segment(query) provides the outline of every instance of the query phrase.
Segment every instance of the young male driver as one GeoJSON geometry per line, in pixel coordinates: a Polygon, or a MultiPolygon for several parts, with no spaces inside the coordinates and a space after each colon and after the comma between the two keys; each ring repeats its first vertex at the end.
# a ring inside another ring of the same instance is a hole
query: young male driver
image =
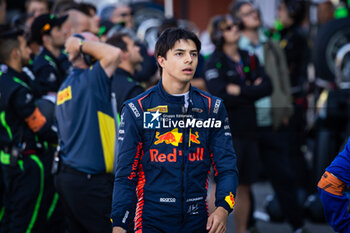
{"type": "Polygon", "coordinates": [[[228,215],[234,207],[234,200],[237,183],[236,155],[233,148],[227,114],[221,99],[210,95],[191,86],[190,82],[196,69],[201,44],[197,37],[191,32],[181,29],[174,28],[165,30],[157,41],[155,52],[162,78],[158,85],[125,103],[122,110],[118,141],[119,145],[118,162],[114,187],[112,210],[113,233],[125,232],[130,221],[135,201],[137,201],[135,220],[135,232],[197,232],[223,233],[226,229],[226,220],[228,215]],[[216,210],[209,216],[206,202],[209,170],[213,164],[217,184],[216,195],[216,210]]]}

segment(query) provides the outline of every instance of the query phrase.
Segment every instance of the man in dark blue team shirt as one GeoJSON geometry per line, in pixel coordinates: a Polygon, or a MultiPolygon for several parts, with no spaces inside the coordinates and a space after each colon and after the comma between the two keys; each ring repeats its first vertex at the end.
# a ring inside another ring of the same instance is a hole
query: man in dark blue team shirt
{"type": "Polygon", "coordinates": [[[74,35],[67,40],[65,46],[74,68],[71,74],[64,82],[59,89],[56,106],[56,116],[58,127],[61,151],[60,156],[62,160],[61,167],[56,179],[57,188],[65,205],[65,215],[67,219],[69,232],[112,232],[112,227],[109,217],[111,207],[113,180],[112,172],[114,159],[115,125],[110,97],[110,79],[120,61],[120,49],[109,45],[98,42],[98,38],[90,33],[83,33],[78,35],[74,35]],[[88,66],[94,59],[98,60],[92,66],[88,66]]]}
{"type": "Polygon", "coordinates": [[[143,58],[140,53],[140,47],[137,45],[135,43],[129,35],[124,33],[118,33],[108,39],[106,43],[110,44],[119,48],[122,50],[123,59],[121,63],[119,64],[117,69],[113,76],[112,81],[111,88],[112,92],[116,94],[117,106],[118,113],[120,113],[123,102],[136,96],[144,92],[144,90],[137,81],[135,81],[133,77],[137,68],[141,65],[143,58]]]}

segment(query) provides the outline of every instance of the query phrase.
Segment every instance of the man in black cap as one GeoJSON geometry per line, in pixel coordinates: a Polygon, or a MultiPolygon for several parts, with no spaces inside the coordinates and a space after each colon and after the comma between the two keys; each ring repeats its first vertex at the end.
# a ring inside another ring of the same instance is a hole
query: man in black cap
{"type": "Polygon", "coordinates": [[[41,45],[42,45],[42,50],[35,59],[33,65],[33,71],[35,74],[36,78],[33,84],[34,94],[38,96],[48,95],[55,99],[58,88],[65,78],[65,71],[58,60],[65,42],[66,34],[64,24],[68,16],[57,17],[49,14],[45,14],[37,17],[34,21],[31,27],[31,39],[41,45]]]}

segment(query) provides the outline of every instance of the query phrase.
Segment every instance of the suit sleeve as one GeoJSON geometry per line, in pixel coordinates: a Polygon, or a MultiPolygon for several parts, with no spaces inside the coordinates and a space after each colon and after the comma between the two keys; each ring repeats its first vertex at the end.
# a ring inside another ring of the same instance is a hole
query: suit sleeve
{"type": "Polygon", "coordinates": [[[119,226],[127,230],[129,224],[132,220],[133,212],[135,211],[136,195],[136,190],[138,179],[138,171],[142,156],[142,148],[141,135],[136,123],[135,113],[130,111],[129,106],[124,105],[121,115],[121,120],[118,137],[117,167],[115,177],[113,195],[111,218],[113,222],[113,226],[119,226]]]}
{"type": "MultiPolygon", "coordinates": [[[[230,130],[228,117],[224,106],[221,103],[216,118],[220,120],[222,124],[220,128],[216,128],[211,131],[211,138],[210,142],[209,147],[211,154],[211,159],[215,174],[214,178],[216,182],[216,199],[215,203],[216,207],[220,206],[226,209],[230,213],[233,209],[235,202],[236,189],[238,185],[238,171],[236,165],[236,154],[233,147],[232,138],[230,130]]],[[[221,101],[219,98],[215,101],[221,101]]],[[[215,108],[213,109],[214,113],[215,113],[215,108]]]]}
{"type": "Polygon", "coordinates": [[[346,145],[344,150],[337,156],[328,168],[326,168],[326,171],[321,178],[318,184],[318,189],[319,193],[324,209],[325,217],[328,222],[336,232],[350,232],[350,215],[348,211],[349,200],[344,192],[345,186],[350,186],[350,146],[349,141],[346,145]]]}

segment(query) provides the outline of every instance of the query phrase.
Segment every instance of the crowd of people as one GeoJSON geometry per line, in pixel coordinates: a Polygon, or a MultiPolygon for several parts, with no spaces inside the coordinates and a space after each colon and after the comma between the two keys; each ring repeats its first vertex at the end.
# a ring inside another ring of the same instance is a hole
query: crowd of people
{"type": "MultiPolygon", "coordinates": [[[[308,1],[280,0],[277,11],[278,23],[274,29],[264,29],[260,10],[253,2],[245,0],[232,1],[225,14],[217,15],[210,20],[207,30],[214,49],[210,56],[200,54],[201,42],[190,28],[179,28],[177,19],[165,19],[159,28],[156,48],[150,48],[136,37],[133,19],[133,10],[130,5],[118,3],[99,11],[93,4],[75,2],[71,0],[58,0],[52,3],[46,0],[26,0],[24,15],[11,23],[6,20],[6,1],[0,0],[0,233],[62,232],[226,232],[226,218],[234,217],[236,233],[258,232],[252,213],[255,207],[251,186],[262,179],[270,181],[286,221],[295,233],[306,233],[303,204],[296,200],[300,192],[308,194],[316,190],[316,184],[312,184],[309,167],[305,157],[308,96],[310,88],[307,69],[311,61],[310,41],[306,22],[308,1]],[[184,113],[195,119],[218,119],[223,123],[219,129],[179,128],[159,130],[153,123],[161,114],[171,116],[168,121],[185,120],[184,113]],[[149,112],[151,121],[145,123],[149,112]]],[[[328,169],[319,184],[320,190],[330,182],[343,185],[342,181],[326,179],[333,170],[328,169]]],[[[330,193],[337,195],[342,191],[332,189],[330,193]]],[[[324,190],[323,198],[328,198],[324,190]]]]}

